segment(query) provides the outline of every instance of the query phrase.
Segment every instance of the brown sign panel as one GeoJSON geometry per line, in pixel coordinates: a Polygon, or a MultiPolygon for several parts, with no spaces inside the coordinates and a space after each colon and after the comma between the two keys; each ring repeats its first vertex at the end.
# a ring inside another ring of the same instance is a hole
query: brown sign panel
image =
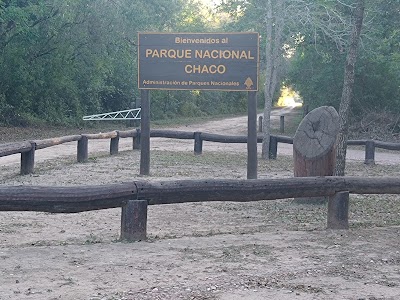
{"type": "Polygon", "coordinates": [[[259,39],[258,33],[250,32],[246,33],[139,33],[138,38],[139,42],[138,59],[138,83],[139,89],[199,90],[253,91],[258,91],[259,39]]]}

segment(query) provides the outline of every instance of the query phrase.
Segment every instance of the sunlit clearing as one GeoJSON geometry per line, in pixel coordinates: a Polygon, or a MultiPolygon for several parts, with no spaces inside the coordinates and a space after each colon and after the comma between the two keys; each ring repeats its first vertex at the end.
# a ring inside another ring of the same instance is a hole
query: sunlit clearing
{"type": "Polygon", "coordinates": [[[300,97],[297,92],[293,90],[289,87],[282,87],[281,90],[281,95],[278,100],[277,105],[277,106],[281,107],[285,107],[289,106],[294,107],[298,106],[302,106],[302,102],[300,97]]]}
{"type": "Polygon", "coordinates": [[[221,4],[221,0],[200,0],[200,2],[204,4],[206,6],[210,8],[214,8],[220,4],[221,4]]]}

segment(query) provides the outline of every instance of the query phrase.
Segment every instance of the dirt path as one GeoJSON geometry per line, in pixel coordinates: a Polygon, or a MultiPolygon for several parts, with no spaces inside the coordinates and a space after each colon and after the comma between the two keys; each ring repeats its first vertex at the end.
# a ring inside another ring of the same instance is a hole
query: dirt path
{"type": "MultiPolygon", "coordinates": [[[[184,126],[178,126],[166,128],[176,130],[196,132],[197,131],[220,134],[233,135],[247,135],[247,116],[242,116],[221,120],[211,121],[201,124],[192,124],[184,126]]],[[[67,157],[76,156],[76,142],[71,142],[60,145],[39,150],[35,154],[35,162],[41,162],[59,157],[67,157]]],[[[159,138],[151,138],[151,149],[156,150],[185,151],[193,151],[194,144],[194,140],[182,140],[159,138]]],[[[204,152],[211,151],[217,151],[246,153],[246,144],[228,144],[209,142],[204,142],[203,147],[204,152]]],[[[400,164],[400,157],[397,153],[381,152],[377,151],[375,159],[377,163],[386,164],[400,164]]],[[[94,153],[105,152],[109,150],[109,140],[89,140],[89,155],[94,153]]],[[[287,107],[274,110],[271,114],[271,123],[275,128],[279,128],[279,119],[280,115],[286,115],[292,113],[293,107],[287,107]]],[[[348,148],[347,159],[350,160],[363,161],[365,157],[365,151],[348,148]]],[[[20,154],[3,157],[0,157],[0,165],[7,166],[20,163],[20,154]]],[[[278,155],[292,155],[293,150],[292,145],[280,143],[278,145],[278,155]]],[[[132,140],[129,138],[120,139],[119,147],[120,151],[128,150],[132,148],[132,140]]],[[[260,145],[257,152],[261,153],[260,145]]]]}
{"type": "MultiPolygon", "coordinates": [[[[148,240],[136,243],[119,243],[120,209],[112,209],[73,214],[57,214],[26,212],[0,212],[0,300],[57,300],[252,300],[279,299],[283,300],[334,299],[368,300],[379,299],[400,300],[400,197],[393,195],[378,198],[374,196],[351,195],[350,205],[350,231],[326,231],[326,206],[293,204],[291,199],[242,203],[220,202],[150,206],[148,213],[148,240]]],[[[85,164],[75,164],[76,143],[51,148],[51,155],[44,150],[37,151],[37,169],[34,175],[18,176],[19,156],[3,164],[1,182],[5,185],[72,185],[112,183],[137,180],[139,151],[126,151],[112,157],[107,154],[109,141],[90,140],[90,153],[101,151],[85,164]]],[[[152,139],[152,179],[246,178],[246,146],[242,144],[229,144],[205,143],[203,148],[206,155],[193,156],[193,141],[178,141],[170,139],[152,139]]],[[[244,134],[246,130],[246,117],[192,126],[182,126],[176,129],[232,134],[244,134]]],[[[266,163],[259,162],[268,176],[292,177],[292,163],[290,147],[279,147],[277,160],[266,163]]],[[[383,165],[366,166],[362,163],[364,151],[358,151],[360,162],[350,164],[350,174],[399,176],[400,167],[383,165]]],[[[131,139],[121,139],[121,149],[131,149],[131,139]]]]}

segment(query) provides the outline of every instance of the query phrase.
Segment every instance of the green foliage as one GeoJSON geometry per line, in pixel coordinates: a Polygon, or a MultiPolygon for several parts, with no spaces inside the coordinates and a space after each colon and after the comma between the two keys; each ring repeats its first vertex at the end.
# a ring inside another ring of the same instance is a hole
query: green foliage
{"type": "MultiPolygon", "coordinates": [[[[181,0],[118,0],[114,1],[102,0],[0,0],[0,123],[25,126],[33,123],[44,122],[58,124],[79,123],[83,115],[120,110],[130,108],[138,101],[140,93],[137,88],[137,31],[173,31],[192,32],[217,31],[257,31],[261,33],[261,49],[265,49],[265,1],[224,0],[222,4],[218,22],[214,13],[194,0],[187,1],[181,0]]],[[[400,112],[400,17],[398,0],[369,1],[367,25],[356,73],[354,113],[360,112],[367,108],[387,107],[400,112]]],[[[283,37],[284,43],[298,49],[289,62],[289,74],[285,80],[298,90],[306,103],[312,107],[329,104],[338,107],[342,86],[346,51],[318,31],[316,40],[314,27],[308,26],[293,28],[294,21],[286,25],[283,37]],[[304,41],[298,42],[292,32],[297,32],[305,37],[304,41]]],[[[197,116],[246,111],[246,94],[210,91],[153,91],[151,98],[152,119],[163,119],[178,116],[197,116]]],[[[337,1],[309,1],[323,5],[339,5],[337,1]]],[[[265,69],[265,52],[261,50],[260,69],[265,69]]],[[[348,14],[349,6],[342,6],[340,13],[348,14]]],[[[259,99],[263,99],[263,88],[260,84],[259,99]]],[[[315,18],[315,23],[326,21],[321,15],[320,19],[315,18]]],[[[296,2],[287,1],[288,7],[296,2]]]]}
{"type": "MultiPolygon", "coordinates": [[[[343,68],[345,61],[345,55],[337,53],[333,50],[331,54],[332,48],[326,47],[323,50],[320,44],[316,50],[315,45],[305,43],[298,48],[290,66],[287,77],[286,83],[298,91],[303,99],[304,103],[313,108],[324,105],[328,105],[333,106],[338,109],[343,85],[343,68]]],[[[335,47],[332,44],[330,46],[335,47]]]]}
{"type": "MultiPolygon", "coordinates": [[[[367,11],[367,18],[363,29],[362,46],[359,50],[359,55],[356,67],[354,94],[354,98],[351,109],[352,115],[359,115],[369,111],[377,111],[388,109],[395,113],[400,113],[400,62],[399,58],[400,36],[400,2],[396,0],[378,1],[370,2],[367,11]]],[[[312,37],[305,35],[305,39],[297,49],[295,56],[292,58],[291,65],[287,80],[300,94],[303,98],[304,102],[312,108],[323,105],[334,105],[338,110],[342,90],[345,61],[345,51],[337,47],[335,43],[327,41],[317,44],[312,41],[312,37]]]]}
{"type": "MultiPolygon", "coordinates": [[[[137,88],[137,31],[209,31],[206,15],[212,17],[210,12],[203,9],[204,14],[197,13],[198,3],[194,1],[172,0],[131,1],[127,0],[110,1],[106,0],[35,0],[29,1],[17,0],[0,1],[0,123],[24,126],[43,121],[54,124],[79,123],[83,115],[120,110],[130,108],[139,96],[137,88]]],[[[206,98],[187,92],[178,92],[156,91],[152,97],[152,113],[154,118],[172,117],[176,115],[195,115],[220,111],[209,109],[201,101],[228,103],[231,99],[218,93],[208,95],[213,99],[206,98]]]]}

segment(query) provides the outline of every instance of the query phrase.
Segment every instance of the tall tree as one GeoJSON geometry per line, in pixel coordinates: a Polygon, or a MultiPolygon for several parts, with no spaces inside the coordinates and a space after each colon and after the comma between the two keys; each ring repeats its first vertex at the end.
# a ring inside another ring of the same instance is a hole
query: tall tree
{"type": "Polygon", "coordinates": [[[267,0],[266,3],[266,13],[265,20],[266,40],[265,55],[266,63],[266,74],[264,86],[264,98],[263,126],[262,158],[269,159],[270,131],[270,118],[273,99],[279,83],[279,78],[282,72],[283,56],[283,42],[286,39],[283,37],[285,22],[285,16],[286,0],[277,1],[267,0]]]}
{"type": "Polygon", "coordinates": [[[264,100],[262,157],[268,160],[269,154],[270,126],[270,115],[273,101],[281,81],[284,70],[284,57],[290,54],[304,34],[312,35],[315,41],[326,38],[334,42],[338,48],[343,48],[344,38],[348,32],[346,22],[341,13],[342,7],[346,5],[339,1],[333,0],[259,0],[246,1],[242,0],[224,0],[222,6],[231,16],[239,29],[256,30],[260,32],[265,38],[264,44],[266,49],[263,56],[265,63],[263,64],[265,73],[264,100]]]}
{"type": "Polygon", "coordinates": [[[365,6],[365,0],[357,0],[355,4],[352,31],[351,31],[344,75],[344,79],[342,95],[339,110],[339,123],[340,127],[337,142],[336,162],[335,171],[335,176],[344,176],[345,170],[345,161],[346,157],[349,123],[349,114],[352,97],[353,96],[354,82],[355,75],[354,74],[358,48],[360,39],[360,35],[363,23],[365,6]]]}

